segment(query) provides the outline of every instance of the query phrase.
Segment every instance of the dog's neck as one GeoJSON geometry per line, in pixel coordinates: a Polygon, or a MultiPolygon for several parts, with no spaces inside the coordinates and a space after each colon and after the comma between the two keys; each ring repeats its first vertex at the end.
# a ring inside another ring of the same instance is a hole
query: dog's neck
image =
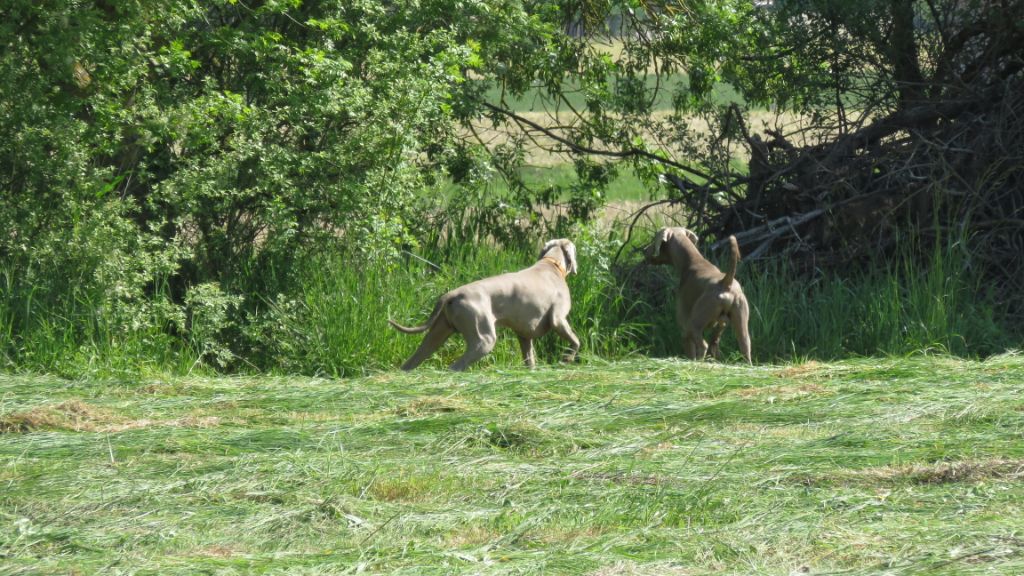
{"type": "Polygon", "coordinates": [[[706,261],[691,241],[673,237],[666,244],[669,249],[669,255],[675,268],[681,272],[691,269],[696,264],[706,261]]]}
{"type": "Polygon", "coordinates": [[[551,263],[557,270],[564,280],[567,276],[567,271],[564,264],[557,259],[550,256],[545,256],[540,260],[551,263]]]}

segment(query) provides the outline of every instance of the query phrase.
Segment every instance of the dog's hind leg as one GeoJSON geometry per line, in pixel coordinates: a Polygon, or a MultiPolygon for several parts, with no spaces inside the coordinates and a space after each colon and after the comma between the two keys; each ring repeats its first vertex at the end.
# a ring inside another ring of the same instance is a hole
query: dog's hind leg
{"type": "Polygon", "coordinates": [[[497,339],[495,319],[479,312],[484,307],[476,302],[469,304],[461,302],[453,302],[449,309],[449,318],[459,332],[464,336],[466,343],[466,352],[450,366],[450,371],[464,371],[468,366],[485,356],[493,350],[497,339]]]}
{"type": "Polygon", "coordinates": [[[432,355],[455,331],[442,315],[433,325],[416,351],[401,367],[402,370],[409,371],[415,368],[432,355]]]}
{"type": "Polygon", "coordinates": [[[738,344],[741,353],[747,360],[748,364],[752,364],[751,343],[749,332],[748,324],[750,312],[748,303],[745,298],[740,298],[733,307],[730,312],[730,319],[738,344]]]}
{"type": "MultiPolygon", "coordinates": [[[[723,311],[720,301],[720,295],[712,293],[706,293],[697,300],[691,313],[684,337],[688,337],[692,345],[690,358],[699,361],[704,359],[708,351],[708,345],[703,339],[703,331],[716,323],[723,311]]],[[[717,335],[712,339],[713,345],[717,349],[717,335]]]]}
{"type": "Polygon", "coordinates": [[[466,352],[450,366],[450,370],[455,371],[462,371],[472,364],[485,356],[492,351],[496,343],[496,335],[492,332],[479,335],[466,336],[466,352]]]}
{"type": "Polygon", "coordinates": [[[726,327],[725,321],[720,320],[713,325],[711,337],[708,346],[708,355],[715,359],[720,359],[720,350],[719,346],[721,337],[726,327]]]}

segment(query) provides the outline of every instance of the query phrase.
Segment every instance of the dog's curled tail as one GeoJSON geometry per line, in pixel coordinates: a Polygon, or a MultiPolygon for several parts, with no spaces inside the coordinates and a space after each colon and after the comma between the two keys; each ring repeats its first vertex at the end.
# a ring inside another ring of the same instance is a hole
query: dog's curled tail
{"type": "Polygon", "coordinates": [[[388,321],[393,327],[403,333],[410,334],[420,333],[426,331],[432,327],[441,313],[444,305],[447,301],[447,297],[441,297],[438,300],[427,322],[420,326],[414,327],[406,327],[401,325],[389,318],[388,321]]]}
{"type": "Polygon", "coordinates": [[[738,243],[735,236],[731,235],[729,238],[731,249],[731,256],[732,260],[730,270],[720,282],[720,285],[725,288],[730,288],[734,280],[738,264],[740,260],[740,253],[738,243]]]}

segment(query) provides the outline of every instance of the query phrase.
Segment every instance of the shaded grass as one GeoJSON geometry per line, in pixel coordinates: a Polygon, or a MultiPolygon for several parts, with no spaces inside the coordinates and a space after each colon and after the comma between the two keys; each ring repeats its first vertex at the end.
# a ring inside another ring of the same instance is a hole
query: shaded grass
{"type": "Polygon", "coordinates": [[[66,416],[0,432],[0,573],[132,572],[143,573],[365,573],[773,574],[842,572],[852,574],[921,574],[1018,573],[1024,570],[1024,482],[1024,361],[1012,354],[980,362],[927,356],[749,367],[656,360],[534,370],[492,368],[458,375],[427,370],[406,374],[383,373],[355,379],[221,378],[86,380],[0,376],[0,422],[39,412],[66,416]],[[89,413],[89,427],[68,423],[74,413],[89,413]]]}

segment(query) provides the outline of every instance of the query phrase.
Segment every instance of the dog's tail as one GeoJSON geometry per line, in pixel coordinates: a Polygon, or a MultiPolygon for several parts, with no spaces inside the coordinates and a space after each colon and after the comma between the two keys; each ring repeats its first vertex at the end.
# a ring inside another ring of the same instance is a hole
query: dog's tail
{"type": "Polygon", "coordinates": [[[410,334],[420,333],[426,331],[432,327],[442,312],[443,306],[447,302],[447,298],[443,296],[437,300],[437,302],[427,322],[420,326],[410,328],[401,325],[389,318],[388,321],[393,327],[403,333],[410,334]]]}
{"type": "Polygon", "coordinates": [[[727,289],[731,286],[734,280],[738,264],[740,260],[740,253],[737,240],[732,234],[729,238],[731,249],[731,256],[732,260],[730,270],[719,283],[723,287],[727,289]]]}

